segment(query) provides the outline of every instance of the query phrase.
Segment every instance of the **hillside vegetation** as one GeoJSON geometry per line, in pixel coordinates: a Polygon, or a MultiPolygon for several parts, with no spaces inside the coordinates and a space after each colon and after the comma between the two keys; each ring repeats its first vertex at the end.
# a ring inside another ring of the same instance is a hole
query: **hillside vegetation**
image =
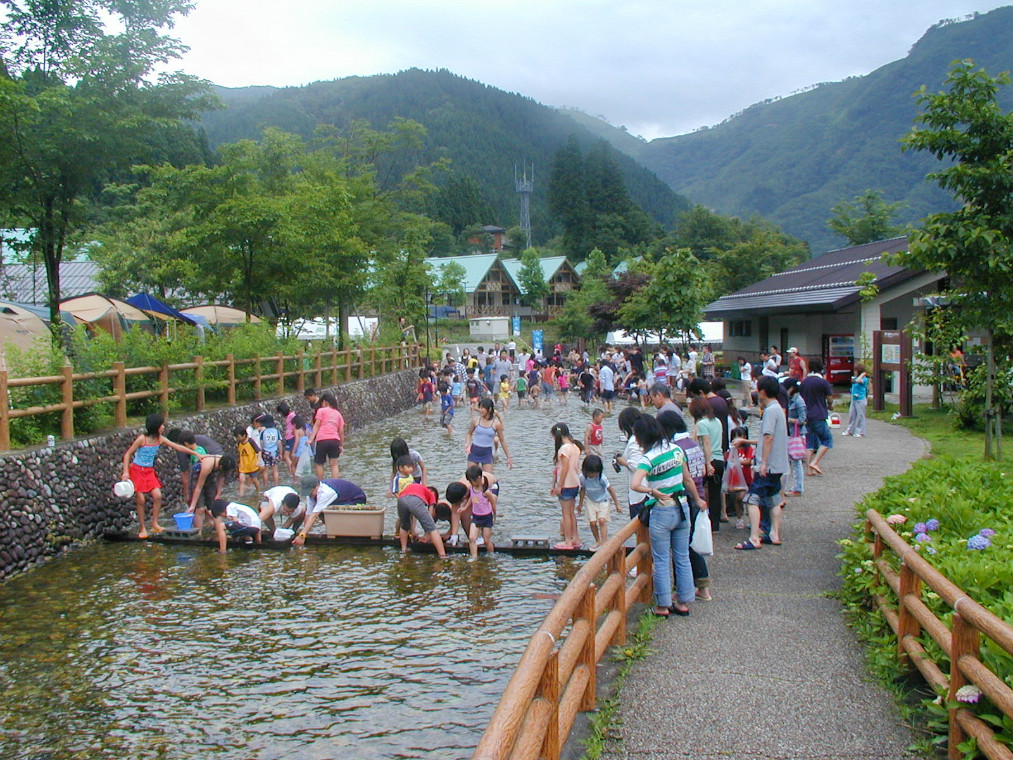
{"type": "MultiPolygon", "coordinates": [[[[569,116],[529,99],[463,78],[449,72],[412,69],[392,75],[348,78],[283,89],[252,88],[216,90],[226,105],[225,110],[204,114],[202,123],[212,147],[242,139],[258,139],[264,127],[274,127],[309,138],[319,123],[345,127],[355,120],[367,120],[375,129],[383,129],[396,117],[417,121],[427,128],[427,135],[419,160],[426,163],[449,157],[453,172],[475,180],[496,217],[484,222],[509,227],[519,223],[519,203],[514,184],[514,170],[524,162],[535,164],[535,186],[530,209],[535,243],[543,242],[561,231],[547,209],[547,182],[554,153],[574,134],[585,151],[600,138],[569,116]]],[[[663,226],[670,229],[677,214],[689,208],[689,202],[675,194],[668,185],[623,153],[613,155],[632,200],[663,226]]]]}
{"type": "MultiPolygon", "coordinates": [[[[870,188],[883,190],[884,200],[904,202],[896,218],[901,222],[916,222],[928,213],[953,208],[952,198],[924,180],[927,173],[938,168],[938,162],[925,153],[902,153],[899,140],[911,128],[918,108],[912,94],[924,84],[933,92],[941,89],[951,61],[970,57],[993,74],[1013,68],[1013,7],[1005,7],[960,23],[944,22],[929,29],[905,57],[864,76],[822,85],[787,98],[757,104],[714,127],[686,135],[640,143],[622,131],[604,125],[594,130],[620,150],[628,151],[680,193],[719,212],[744,216],[759,214],[779,224],[785,231],[808,241],[815,255],[847,244],[825,227],[833,206],[870,188]]],[[[1004,109],[1013,106],[1013,90],[1006,88],[1001,94],[1004,109]]]]}

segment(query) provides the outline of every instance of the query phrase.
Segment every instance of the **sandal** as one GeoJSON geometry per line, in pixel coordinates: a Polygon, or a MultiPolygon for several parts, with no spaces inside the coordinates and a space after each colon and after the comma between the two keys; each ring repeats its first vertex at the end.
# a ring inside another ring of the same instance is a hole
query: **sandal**
{"type": "Polygon", "coordinates": [[[815,465],[809,465],[808,470],[808,474],[811,476],[818,475],[822,475],[824,474],[822,470],[819,466],[815,465]]]}
{"type": "MultiPolygon", "coordinates": [[[[747,539],[734,546],[734,549],[746,551],[757,550],[761,548],[761,546],[754,545],[749,539],[747,539]]],[[[761,544],[762,546],[762,539],[761,544]]]]}
{"type": "Polygon", "coordinates": [[[761,544],[774,545],[778,546],[783,545],[781,541],[774,542],[769,536],[769,534],[763,534],[761,537],[761,544]]]}
{"type": "Polygon", "coordinates": [[[677,616],[684,617],[689,616],[691,613],[690,609],[687,606],[686,609],[681,609],[673,604],[669,609],[669,613],[677,616]]]}

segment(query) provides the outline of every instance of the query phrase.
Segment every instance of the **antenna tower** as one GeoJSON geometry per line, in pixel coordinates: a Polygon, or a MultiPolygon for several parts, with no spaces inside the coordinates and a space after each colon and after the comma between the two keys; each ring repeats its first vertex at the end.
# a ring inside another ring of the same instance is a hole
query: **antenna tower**
{"type": "Polygon", "coordinates": [[[522,163],[522,171],[520,177],[515,164],[514,170],[516,191],[520,196],[520,226],[526,237],[526,247],[531,248],[532,242],[530,211],[530,196],[533,191],[534,177],[534,170],[533,163],[530,167],[530,179],[528,175],[528,167],[527,163],[522,163]]]}

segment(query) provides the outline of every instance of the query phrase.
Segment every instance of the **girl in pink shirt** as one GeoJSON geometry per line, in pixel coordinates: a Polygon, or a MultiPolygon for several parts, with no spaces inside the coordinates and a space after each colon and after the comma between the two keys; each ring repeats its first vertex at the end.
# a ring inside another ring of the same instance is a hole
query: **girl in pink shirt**
{"type": "Polygon", "coordinates": [[[324,463],[328,461],[332,478],[340,478],[340,473],[338,459],[342,451],[345,424],[342,414],[338,411],[336,399],[332,393],[326,392],[321,395],[321,405],[315,414],[313,430],[309,442],[311,446],[315,445],[314,463],[318,479],[324,479],[324,463]]]}

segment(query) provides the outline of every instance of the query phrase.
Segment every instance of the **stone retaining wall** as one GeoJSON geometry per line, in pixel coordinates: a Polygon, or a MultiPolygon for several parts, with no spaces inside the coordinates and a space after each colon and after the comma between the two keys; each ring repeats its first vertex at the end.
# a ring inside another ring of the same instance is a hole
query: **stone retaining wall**
{"type": "MultiPolygon", "coordinates": [[[[0,582],[58,554],[81,541],[100,537],[109,532],[137,529],[134,499],[120,500],[113,495],[112,487],[119,479],[123,454],[140,430],[135,428],[63,443],[55,447],[0,454],[0,582]]],[[[411,407],[418,375],[414,369],[332,387],[347,425],[354,428],[369,424],[411,407]]],[[[223,444],[227,452],[236,453],[231,429],[238,424],[247,425],[254,414],[266,411],[278,420],[277,405],[283,399],[300,414],[308,417],[311,409],[300,394],[182,417],[173,417],[166,427],[179,427],[208,435],[223,444]]],[[[174,452],[163,447],[156,462],[156,470],[163,485],[163,504],[178,504],[183,495],[174,452]]]]}

